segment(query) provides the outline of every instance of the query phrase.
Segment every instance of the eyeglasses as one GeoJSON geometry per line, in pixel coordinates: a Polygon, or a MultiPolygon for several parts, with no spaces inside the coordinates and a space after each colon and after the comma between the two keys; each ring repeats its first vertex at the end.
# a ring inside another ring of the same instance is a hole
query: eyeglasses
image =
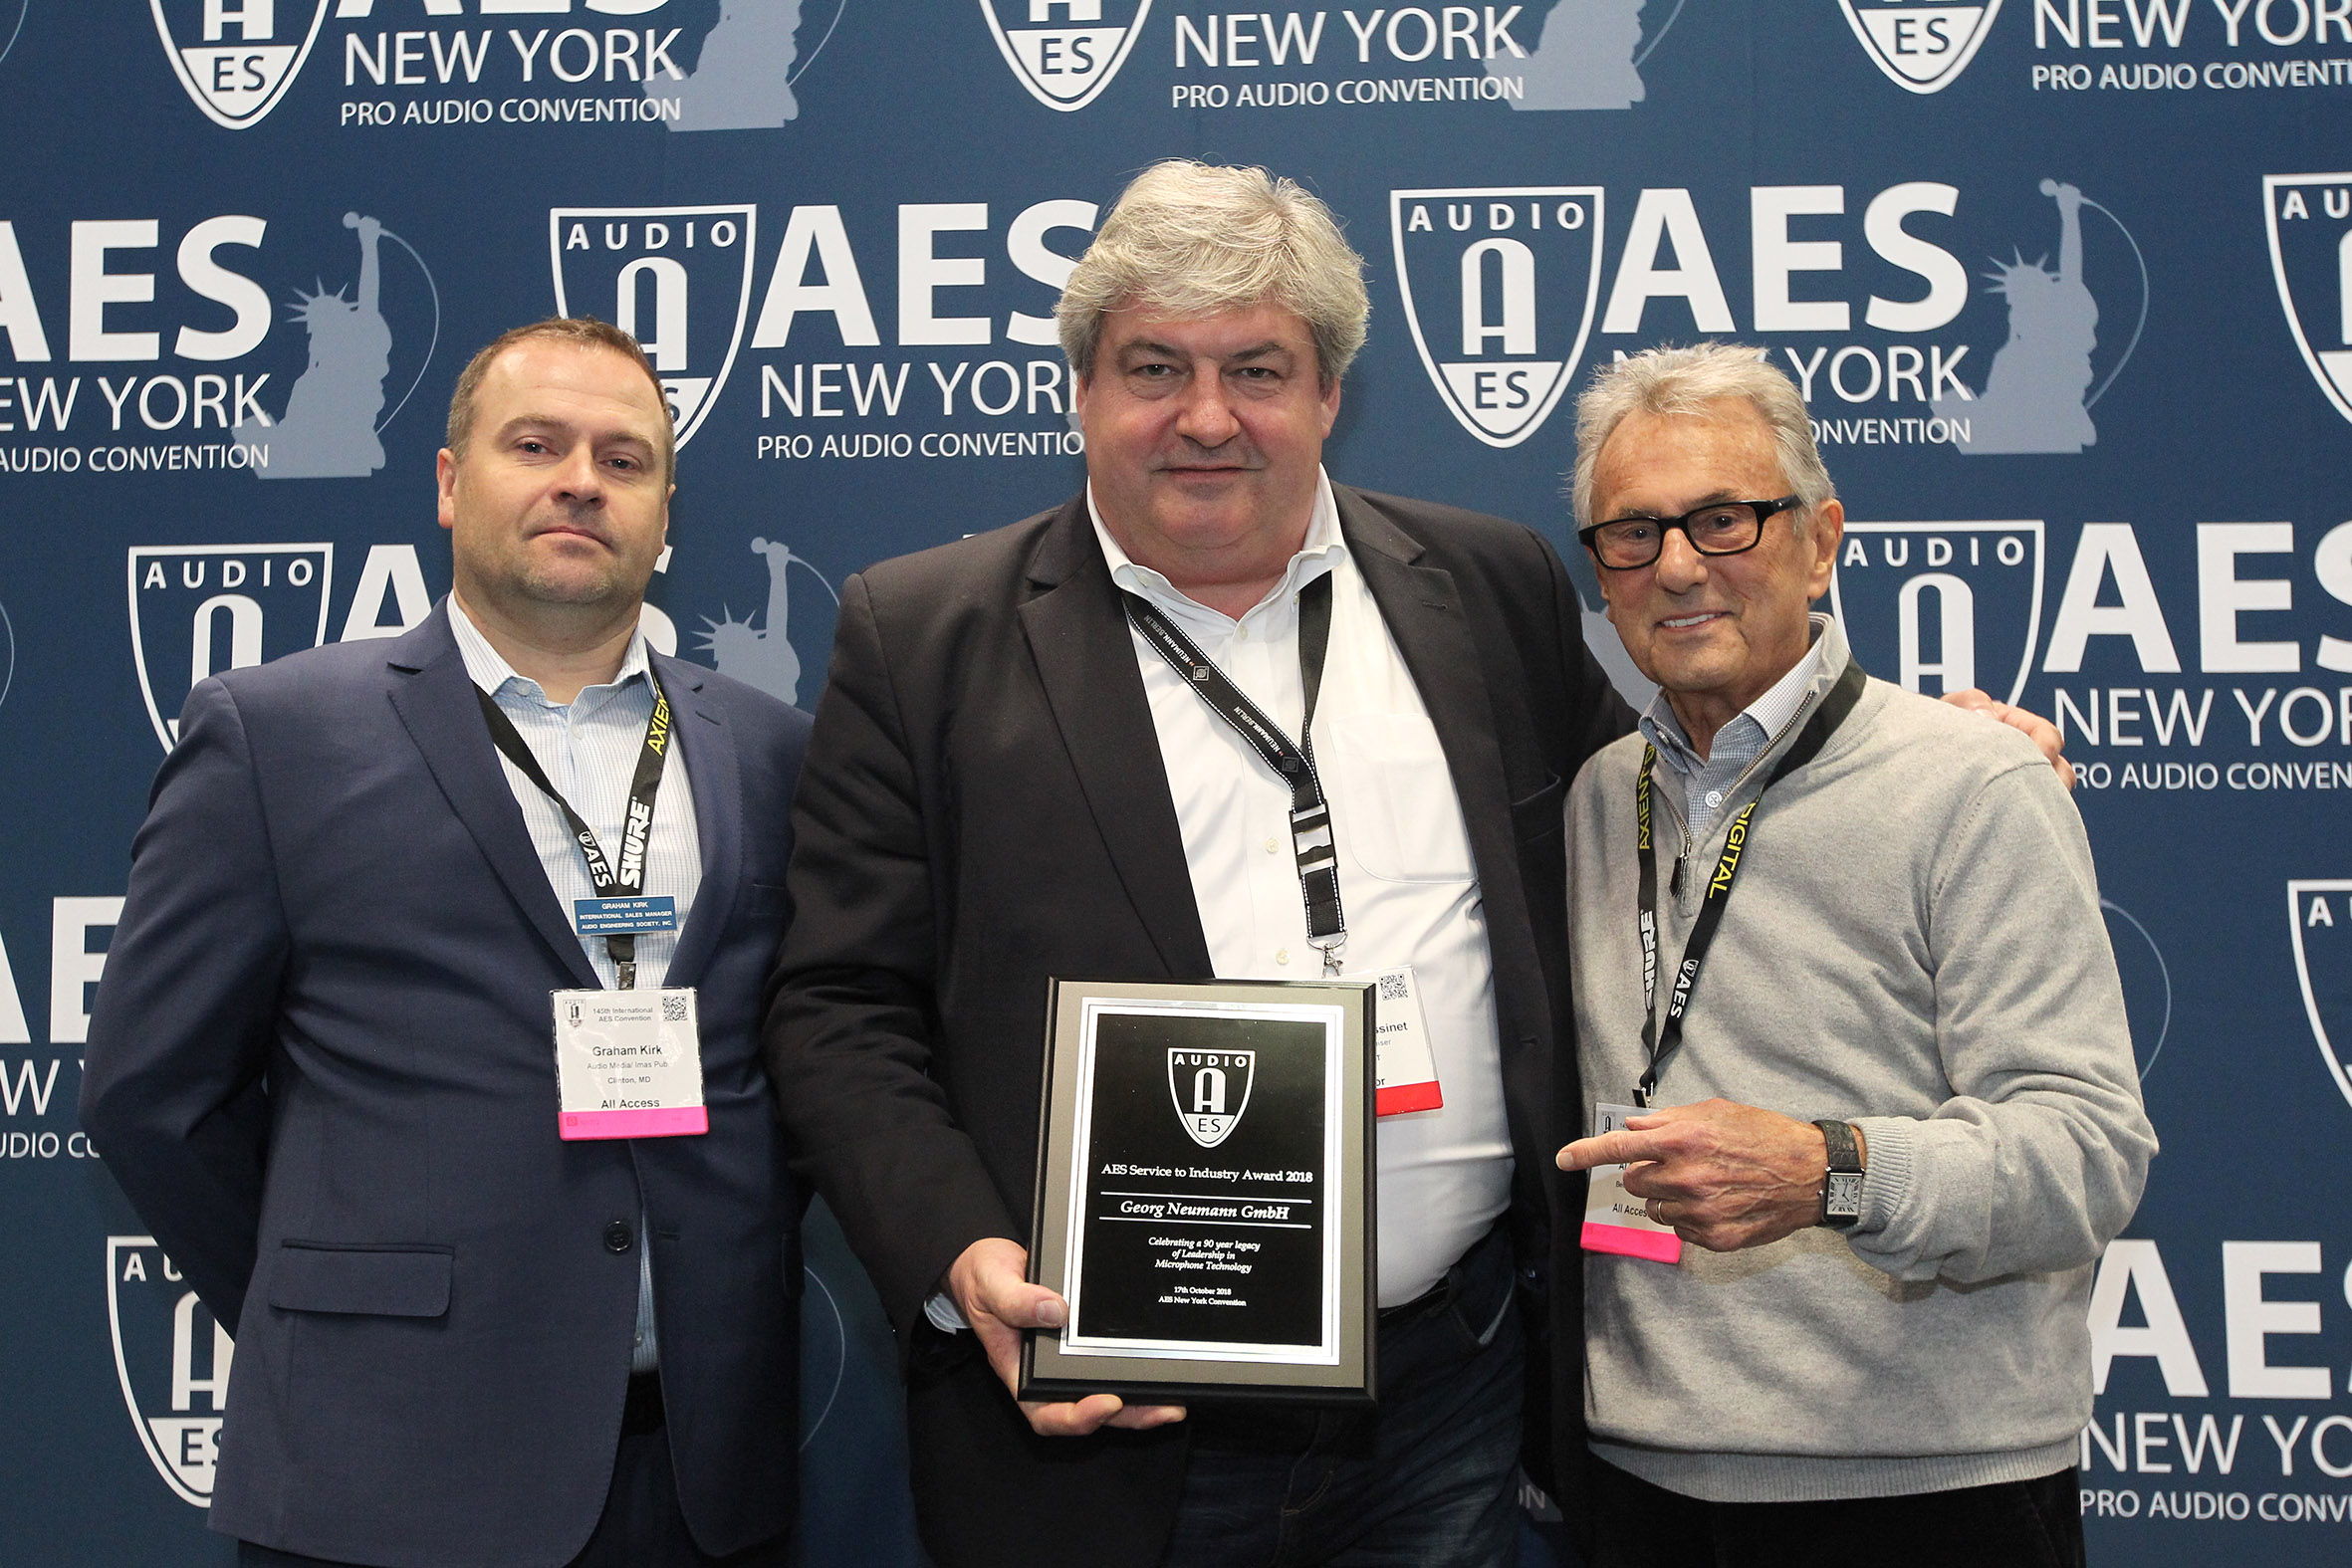
{"type": "Polygon", "coordinates": [[[1646,566],[1658,560],[1668,531],[1680,530],[1698,555],[1713,557],[1735,555],[1754,549],[1761,539],[1764,523],[1772,516],[1799,506],[1799,498],[1791,494],[1777,499],[1712,503],[1678,518],[1629,517],[1591,525],[1579,531],[1578,537],[1600,566],[1622,570],[1646,566]]]}

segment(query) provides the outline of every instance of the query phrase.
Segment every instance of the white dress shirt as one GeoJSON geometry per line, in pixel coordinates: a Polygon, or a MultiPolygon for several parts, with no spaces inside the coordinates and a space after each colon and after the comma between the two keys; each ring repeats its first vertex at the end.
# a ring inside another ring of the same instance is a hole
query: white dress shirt
{"type": "MultiPolygon", "coordinates": [[[[630,786],[654,704],[649,661],[642,633],[632,636],[614,681],[583,688],[569,705],[552,703],[539,683],[516,672],[479,631],[452,594],[447,602],[451,627],[470,677],[510,719],[548,779],[594,831],[609,860],[617,859],[630,786]]],[[[682,747],[667,747],[645,856],[643,895],[672,897],[681,927],[698,886],[702,867],[696,818],[682,747]]],[[[559,904],[569,918],[575,900],[596,896],[565,813],[502,752],[499,761],[559,904]]],[[[651,1288],[649,1228],[640,1212],[638,1310],[631,1371],[653,1371],[658,1355],[651,1288]]],[[[674,929],[636,936],[637,985],[645,989],[661,988],[679,936],[674,929]]],[[[604,987],[617,980],[604,936],[582,936],[582,949],[604,987]]]]}
{"type": "MultiPolygon", "coordinates": [[[[1444,1102],[1440,1109],[1385,1118],[1377,1124],[1378,1302],[1393,1307],[1429,1291],[1508,1207],[1512,1156],[1504,1103],[1491,955],[1467,829],[1442,749],[1415,685],[1342,537],[1328,477],[1322,478],[1304,545],[1269,595],[1237,620],[1184,596],[1159,572],[1131,561],[1088,507],[1114,582],[1164,610],[1254,703],[1295,740],[1304,701],[1297,636],[1297,590],[1319,574],[1332,577],[1332,629],[1311,741],[1317,772],[1329,802],[1347,933],[1341,964],[1350,976],[1408,963],[1416,970],[1444,1102]]],[[[1221,979],[1320,980],[1320,955],[1309,943],[1290,824],[1291,788],[1131,627],[1214,973],[1221,979]]]]}

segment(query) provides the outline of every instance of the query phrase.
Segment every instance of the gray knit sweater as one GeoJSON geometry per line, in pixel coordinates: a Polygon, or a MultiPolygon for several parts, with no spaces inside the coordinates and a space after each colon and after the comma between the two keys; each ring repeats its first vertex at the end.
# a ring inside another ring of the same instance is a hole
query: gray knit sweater
{"type": "MultiPolygon", "coordinates": [[[[2036,1477],[2067,1466],[2092,1408],[2085,1312],[2093,1262],[2133,1214],[2156,1139],[2146,1119],[2085,835],[2067,792],[2027,741],[1985,720],[1874,680],[1818,757],[1774,785],[1755,815],[1735,888],[1656,1100],[1666,1106],[1720,1097],[1796,1116],[1856,1120],[1868,1140],[1862,1218],[1848,1232],[1809,1229],[1764,1247],[1722,1255],[1687,1246],[1680,1266],[1587,1253],[1587,1402],[1595,1453],[1660,1486],[1713,1501],[1772,1501],[1900,1494],[2036,1477]]],[[[1630,736],[1590,759],[1566,801],[1576,1015],[1585,1090],[1596,1099],[1627,1101],[1643,1067],[1633,794],[1643,742],[1630,736]]],[[[1692,846],[1678,898],[1661,888],[1661,973],[1678,960],[1724,834],[1849,658],[1833,624],[1812,694],[1727,804],[1707,842],[1692,846]]],[[[1661,884],[1682,841],[1678,790],[1657,788],[1661,884]]]]}

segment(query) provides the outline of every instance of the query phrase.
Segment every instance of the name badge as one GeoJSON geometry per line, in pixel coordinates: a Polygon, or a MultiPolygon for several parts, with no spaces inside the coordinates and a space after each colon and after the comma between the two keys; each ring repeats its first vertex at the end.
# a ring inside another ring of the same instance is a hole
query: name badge
{"type": "Polygon", "coordinates": [[[560,1092],[559,1135],[564,1141],[692,1135],[707,1133],[695,991],[689,987],[648,990],[574,990],[553,992],[554,1029],[560,1092]]]}
{"type": "MultiPolygon", "coordinates": [[[[1589,1194],[1580,1239],[1585,1250],[1643,1258],[1671,1264],[1679,1262],[1683,1242],[1671,1228],[1651,1220],[1644,1203],[1626,1192],[1623,1186],[1624,1164],[1596,1166],[1588,1170],[1589,1194]]],[[[1626,1118],[1644,1114],[1641,1108],[1602,1102],[1596,1105],[1594,1135],[1624,1130],[1626,1118]]]]}
{"type": "Polygon", "coordinates": [[[663,895],[602,898],[584,898],[574,900],[576,930],[583,936],[652,933],[676,930],[678,924],[673,896],[663,895]]]}
{"type": "Polygon", "coordinates": [[[1378,1117],[1442,1108],[1443,1099],[1414,969],[1403,966],[1342,978],[1372,986],[1375,1006],[1376,1070],[1375,1110],[1378,1117]]]}

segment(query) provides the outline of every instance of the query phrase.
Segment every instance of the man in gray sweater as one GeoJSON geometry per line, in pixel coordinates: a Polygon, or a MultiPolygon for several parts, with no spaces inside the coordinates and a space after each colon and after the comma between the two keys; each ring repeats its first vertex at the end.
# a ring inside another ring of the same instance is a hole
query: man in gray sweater
{"type": "Polygon", "coordinates": [[[1640,729],[1589,760],[1566,803],[1576,1032],[1593,1121],[1559,1163],[1593,1173],[1584,1233],[1594,1566],[2079,1564],[2083,1548],[2072,1460],[2092,1404],[2085,1311],[2094,1260],[2132,1215],[2153,1150],[2085,837],[2062,784],[2021,736],[1861,674],[1835,622],[1808,609],[1829,584],[1844,522],[1794,387],[1754,348],[1708,344],[1639,355],[1602,371],[1582,400],[1574,500],[1612,620],[1635,664],[1662,688],[1640,729]]]}

